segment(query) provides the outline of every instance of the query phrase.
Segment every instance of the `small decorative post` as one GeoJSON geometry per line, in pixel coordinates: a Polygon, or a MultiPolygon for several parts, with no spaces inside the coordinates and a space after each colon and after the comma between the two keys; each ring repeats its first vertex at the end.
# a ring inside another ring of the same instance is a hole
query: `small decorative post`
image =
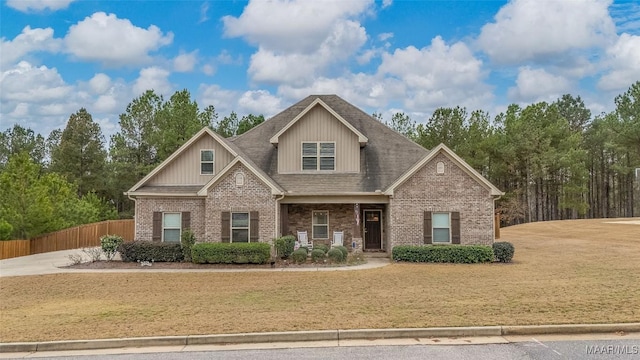
{"type": "Polygon", "coordinates": [[[362,252],[363,248],[362,244],[363,242],[361,233],[360,208],[360,203],[355,203],[354,206],[354,218],[353,235],[352,242],[351,246],[354,253],[362,252]]]}

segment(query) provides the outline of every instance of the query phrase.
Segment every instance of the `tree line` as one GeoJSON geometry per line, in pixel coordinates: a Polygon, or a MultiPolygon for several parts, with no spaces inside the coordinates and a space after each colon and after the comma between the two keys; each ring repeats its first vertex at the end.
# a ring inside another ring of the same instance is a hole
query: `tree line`
{"type": "MultiPolygon", "coordinates": [[[[484,110],[469,111],[464,107],[439,108],[423,123],[417,123],[404,113],[395,113],[389,122],[376,112],[372,116],[426,148],[433,148],[442,142],[453,150],[484,176],[506,193],[497,203],[505,225],[544,220],[637,216],[640,206],[634,170],[640,166],[640,80],[615,98],[615,111],[593,116],[579,96],[564,95],[553,103],[539,102],[525,107],[513,104],[492,119],[484,110]]],[[[187,90],[177,91],[168,100],[150,90],[133,100],[119,117],[119,130],[106,142],[99,125],[84,107],[71,115],[65,128],[52,131],[46,138],[30,129],[16,125],[0,134],[0,239],[27,238],[66,227],[108,219],[133,217],[134,205],[123,193],[148,173],[203,127],[209,127],[224,137],[240,135],[264,121],[264,116],[250,114],[239,119],[235,111],[219,120],[213,105],[200,109],[187,90]]]]}
{"type": "Polygon", "coordinates": [[[239,119],[235,111],[220,120],[213,106],[201,109],[187,90],[177,91],[168,100],[150,90],[133,100],[119,117],[119,131],[111,136],[108,145],[98,124],[87,110],[82,108],[70,116],[65,128],[52,131],[47,138],[17,124],[0,134],[0,239],[29,238],[45,233],[81,224],[116,218],[132,218],[134,211],[134,203],[122,194],[159,164],[203,127],[208,127],[225,137],[239,135],[264,121],[264,116],[250,114],[239,119]]]}
{"type": "MultiPolygon", "coordinates": [[[[461,107],[437,109],[425,123],[418,124],[404,113],[396,113],[387,125],[427,148],[432,148],[443,142],[506,194],[497,203],[505,225],[537,221],[584,218],[628,217],[640,215],[640,187],[635,172],[640,166],[640,81],[636,81],[626,92],[615,97],[615,110],[593,116],[581,98],[566,94],[552,103],[540,102],[523,107],[514,104],[491,120],[487,112],[480,110],[469,111],[461,107]]],[[[374,117],[381,119],[380,115],[373,113],[374,117]]]]}

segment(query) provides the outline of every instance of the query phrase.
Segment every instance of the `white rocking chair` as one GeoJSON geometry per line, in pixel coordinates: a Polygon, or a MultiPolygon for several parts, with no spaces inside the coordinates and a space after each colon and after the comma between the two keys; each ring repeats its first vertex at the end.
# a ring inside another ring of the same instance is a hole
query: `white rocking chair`
{"type": "Polygon", "coordinates": [[[330,247],[343,246],[344,231],[334,231],[333,234],[333,239],[330,247]]]}
{"type": "Polygon", "coordinates": [[[300,243],[300,247],[306,247],[309,251],[310,253],[313,249],[313,243],[308,241],[307,231],[299,231],[297,232],[298,236],[298,242],[300,243]]]}

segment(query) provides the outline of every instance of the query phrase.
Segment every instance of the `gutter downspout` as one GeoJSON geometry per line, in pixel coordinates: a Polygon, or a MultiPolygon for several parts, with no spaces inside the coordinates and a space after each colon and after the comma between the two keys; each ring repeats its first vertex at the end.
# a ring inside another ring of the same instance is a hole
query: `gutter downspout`
{"type": "Polygon", "coordinates": [[[123,194],[126,195],[128,198],[134,202],[134,241],[136,240],[137,228],[137,205],[136,198],[132,198],[127,191],[123,194]]]}

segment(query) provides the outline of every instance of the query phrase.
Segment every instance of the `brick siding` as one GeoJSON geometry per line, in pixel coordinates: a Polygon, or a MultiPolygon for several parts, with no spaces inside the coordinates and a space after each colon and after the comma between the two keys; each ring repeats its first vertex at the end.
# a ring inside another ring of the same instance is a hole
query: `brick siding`
{"type": "Polygon", "coordinates": [[[205,241],[216,242],[221,242],[221,215],[222,211],[241,212],[259,211],[259,241],[271,243],[275,235],[276,217],[275,211],[276,201],[269,186],[265,184],[250,171],[241,164],[236,164],[228,173],[228,175],[211,188],[206,199],[205,241]],[[236,186],[236,174],[242,174],[244,178],[244,186],[236,186]]]}
{"type": "Polygon", "coordinates": [[[494,240],[493,220],[494,208],[494,202],[489,190],[479,183],[460,168],[445,155],[440,153],[405,182],[394,190],[394,196],[390,199],[389,209],[391,248],[396,245],[418,245],[423,244],[423,221],[424,211],[460,212],[461,244],[478,244],[491,245],[494,240]],[[436,166],[437,162],[444,162],[445,174],[436,174],[436,166]]]}
{"type": "Polygon", "coordinates": [[[204,199],[198,198],[193,199],[175,198],[150,198],[138,197],[136,201],[136,218],[135,216],[136,225],[135,240],[152,241],[153,221],[153,212],[183,212],[187,211],[191,212],[191,230],[193,231],[197,241],[203,241],[205,237],[204,221],[205,205],[204,199]]]}

